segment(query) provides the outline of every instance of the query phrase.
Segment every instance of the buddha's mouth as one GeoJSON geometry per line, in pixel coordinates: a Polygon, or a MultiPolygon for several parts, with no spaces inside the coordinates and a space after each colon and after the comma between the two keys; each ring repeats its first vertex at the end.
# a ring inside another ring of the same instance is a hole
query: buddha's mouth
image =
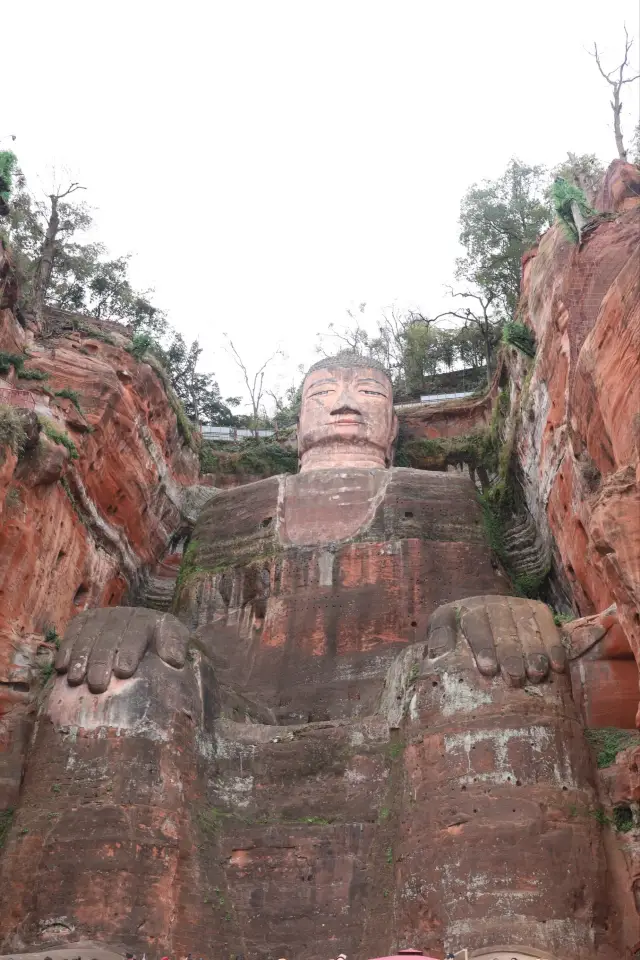
{"type": "Polygon", "coordinates": [[[360,418],[348,417],[350,418],[345,417],[331,421],[331,426],[338,425],[360,425],[364,423],[364,420],[360,418]]]}

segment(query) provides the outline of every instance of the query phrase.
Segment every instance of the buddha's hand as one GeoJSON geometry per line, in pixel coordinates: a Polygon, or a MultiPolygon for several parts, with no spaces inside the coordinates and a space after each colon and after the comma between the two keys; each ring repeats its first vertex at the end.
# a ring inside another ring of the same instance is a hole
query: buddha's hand
{"type": "Polygon", "coordinates": [[[478,671],[487,678],[501,674],[507,683],[516,687],[529,683],[540,683],[548,677],[550,670],[559,674],[566,670],[566,654],[550,609],[541,602],[520,598],[496,596],[470,598],[438,608],[430,618],[428,636],[428,655],[432,659],[454,650],[457,642],[466,640],[475,660],[478,671]]]}
{"type": "Polygon", "coordinates": [[[107,691],[112,675],[121,679],[131,678],[148,650],[156,654],[166,663],[175,668],[182,668],[185,663],[189,637],[189,631],[176,617],[144,608],[103,608],[82,613],[71,621],[55,658],[55,668],[58,673],[67,674],[67,682],[74,687],[85,681],[93,694],[107,691]]]}

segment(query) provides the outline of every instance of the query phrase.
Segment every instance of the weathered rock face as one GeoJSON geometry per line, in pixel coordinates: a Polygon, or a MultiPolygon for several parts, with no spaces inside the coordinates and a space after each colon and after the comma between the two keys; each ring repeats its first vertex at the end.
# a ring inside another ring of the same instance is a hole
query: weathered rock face
{"type": "Polygon", "coordinates": [[[564,651],[547,606],[505,597],[483,540],[473,485],[467,478],[409,470],[333,470],[276,478],[218,494],[201,512],[181,575],[176,608],[193,629],[196,652],[180,670],[149,654],[134,678],[113,680],[103,696],[89,694],[75,665],[89,656],[88,681],[110,663],[108,649],[143,649],[149,638],[100,632],[78,634],[82,650],[67,654],[71,687],[60,677],[40,721],[19,810],[1,869],[0,922],[9,943],[43,943],[52,917],[63,917],[69,935],[120,939],[140,949],[270,958],[290,954],[325,960],[331,944],[360,960],[418,941],[429,952],[510,942],[544,948],[568,960],[612,960],[617,954],[605,927],[604,865],[589,757],[564,667],[564,651]],[[462,599],[479,589],[495,595],[462,599]]]}
{"type": "Polygon", "coordinates": [[[405,439],[419,438],[426,439],[450,438],[480,433],[489,427],[498,391],[507,383],[507,373],[501,361],[489,389],[483,396],[425,404],[407,404],[396,407],[400,425],[401,436],[405,439]]]}
{"type": "Polygon", "coordinates": [[[35,426],[34,437],[19,459],[7,448],[0,451],[0,705],[0,809],[13,805],[17,796],[36,661],[36,653],[48,624],[62,633],[69,619],[85,608],[118,604],[165,551],[170,539],[185,522],[183,486],[197,482],[198,458],[184,442],[161,380],[150,366],[139,363],[124,349],[125,339],[114,333],[108,335],[96,328],[97,337],[73,331],[43,344],[34,342],[31,334],[17,323],[9,304],[1,313],[0,350],[16,354],[29,347],[25,367],[48,373],[47,381],[21,380],[11,377],[9,402],[25,412],[24,424],[35,426]],[[68,449],[40,432],[33,409],[48,418],[48,428],[68,437],[78,452],[73,460],[68,449]],[[49,391],[72,390],[77,394],[82,412],[68,399],[55,399],[41,390],[44,381],[49,391]]]}
{"type": "MultiPolygon", "coordinates": [[[[617,161],[609,172],[599,200],[619,215],[599,224],[579,248],[569,243],[557,226],[549,230],[523,268],[523,315],[536,334],[538,350],[530,381],[521,399],[522,413],[517,442],[527,502],[540,531],[554,549],[556,583],[566,582],[580,615],[593,615],[616,603],[620,625],[636,657],[640,657],[640,170],[617,161]]],[[[516,360],[513,365],[516,383],[524,381],[516,360]]]]}

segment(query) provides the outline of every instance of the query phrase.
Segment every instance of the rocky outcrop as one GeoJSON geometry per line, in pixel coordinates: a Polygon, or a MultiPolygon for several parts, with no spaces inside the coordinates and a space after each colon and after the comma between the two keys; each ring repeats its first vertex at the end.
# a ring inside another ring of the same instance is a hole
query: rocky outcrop
{"type": "Polygon", "coordinates": [[[5,253],[0,269],[0,288],[7,290],[0,314],[0,351],[24,356],[24,369],[47,375],[41,380],[19,378],[14,367],[4,374],[2,397],[19,415],[31,438],[19,455],[5,446],[0,452],[0,809],[13,804],[20,781],[21,756],[34,687],[38,680],[37,655],[47,631],[62,633],[69,619],[85,608],[116,605],[137,594],[174,537],[188,528],[209,491],[186,493],[199,479],[199,459],[184,437],[160,376],[148,364],[139,362],[125,349],[128,341],[109,327],[81,318],[50,340],[35,342],[33,332],[16,322],[11,296],[10,264],[5,253]]]}
{"type": "Polygon", "coordinates": [[[558,226],[549,229],[523,267],[522,317],[535,333],[538,347],[533,367],[528,370],[515,350],[511,353],[512,407],[520,412],[516,446],[527,505],[552,556],[555,594],[582,616],[593,615],[616,603],[620,627],[636,657],[640,658],[640,170],[616,160],[608,172],[598,200],[614,212],[601,220],[580,247],[571,244],[558,226]]]}
{"type": "Polygon", "coordinates": [[[479,396],[475,395],[463,399],[442,401],[427,404],[417,403],[401,404],[396,407],[400,428],[401,439],[425,439],[450,438],[480,433],[489,427],[498,392],[507,384],[508,375],[502,355],[490,387],[485,393],[479,396]]]}

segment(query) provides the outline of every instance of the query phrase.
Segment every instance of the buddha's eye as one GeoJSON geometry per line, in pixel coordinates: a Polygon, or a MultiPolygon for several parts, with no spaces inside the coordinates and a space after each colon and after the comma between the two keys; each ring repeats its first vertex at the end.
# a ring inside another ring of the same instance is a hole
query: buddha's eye
{"type": "Polygon", "coordinates": [[[385,397],[385,394],[382,393],[377,391],[367,390],[365,389],[360,391],[366,395],[385,397]]]}
{"type": "Polygon", "coordinates": [[[310,394],[310,397],[323,396],[330,394],[332,391],[328,390],[324,390],[322,391],[315,391],[314,393],[310,394]]]}

